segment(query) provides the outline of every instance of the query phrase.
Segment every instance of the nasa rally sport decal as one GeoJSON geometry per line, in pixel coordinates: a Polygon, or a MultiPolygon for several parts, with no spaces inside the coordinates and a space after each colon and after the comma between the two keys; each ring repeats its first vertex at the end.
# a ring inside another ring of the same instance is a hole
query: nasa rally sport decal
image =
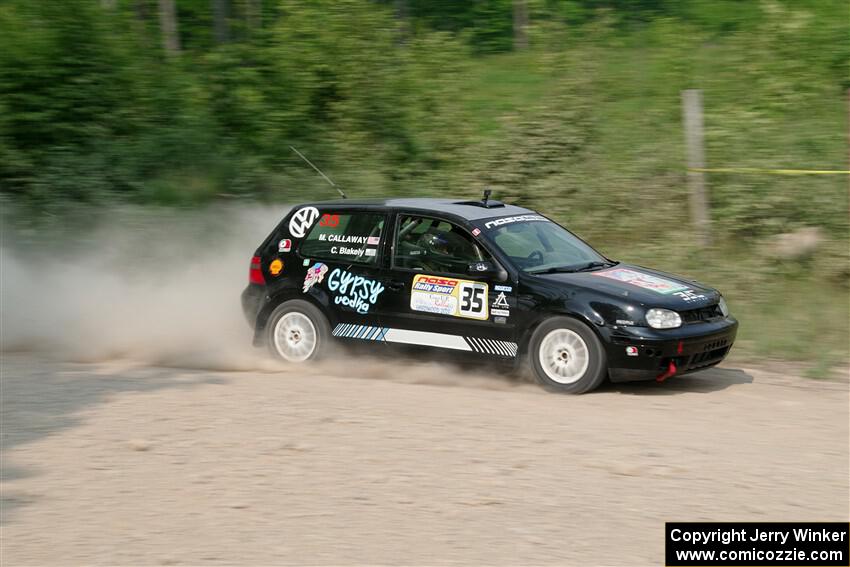
{"type": "Polygon", "coordinates": [[[416,311],[483,320],[488,318],[488,287],[486,283],[422,274],[414,275],[410,303],[411,310],[416,311]]]}
{"type": "Polygon", "coordinates": [[[289,222],[289,233],[296,238],[303,238],[309,229],[319,216],[319,211],[314,207],[304,207],[295,212],[289,222]]]}

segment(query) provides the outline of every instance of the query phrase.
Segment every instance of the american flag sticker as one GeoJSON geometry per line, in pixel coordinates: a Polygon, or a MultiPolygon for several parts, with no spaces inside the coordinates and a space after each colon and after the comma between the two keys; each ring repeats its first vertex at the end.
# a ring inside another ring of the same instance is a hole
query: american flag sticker
{"type": "Polygon", "coordinates": [[[472,231],[472,235],[474,236],[478,236],[481,232],[479,228],[474,228],[472,231]]]}
{"type": "Polygon", "coordinates": [[[370,245],[376,245],[380,244],[380,237],[374,236],[369,236],[367,240],[367,244],[370,245]]]}
{"type": "Polygon", "coordinates": [[[367,248],[365,251],[365,255],[368,256],[376,256],[376,249],[372,248],[367,248]]]}

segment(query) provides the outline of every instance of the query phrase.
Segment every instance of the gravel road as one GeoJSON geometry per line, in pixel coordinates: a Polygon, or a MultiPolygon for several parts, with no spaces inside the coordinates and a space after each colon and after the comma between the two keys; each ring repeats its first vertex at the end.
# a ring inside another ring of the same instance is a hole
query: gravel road
{"type": "Polygon", "coordinates": [[[658,384],[608,386],[580,398],[552,395],[500,375],[475,374],[451,365],[408,360],[361,359],[306,368],[203,369],[159,367],[130,362],[66,363],[20,354],[2,355],[2,565],[391,565],[663,565],[663,522],[670,520],[848,520],[848,381],[812,381],[777,372],[732,365],[658,384]]]}

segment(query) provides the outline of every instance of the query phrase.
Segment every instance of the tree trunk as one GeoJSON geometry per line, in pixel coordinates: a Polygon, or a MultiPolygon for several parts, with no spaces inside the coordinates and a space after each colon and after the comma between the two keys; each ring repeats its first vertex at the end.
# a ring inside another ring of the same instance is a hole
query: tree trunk
{"type": "Polygon", "coordinates": [[[689,89],[682,91],[682,104],[688,167],[687,177],[690,188],[690,200],[692,220],[696,232],[699,245],[704,248],[711,244],[710,214],[705,177],[704,135],[703,130],[702,91],[698,89],[689,89]]]}
{"type": "Polygon", "coordinates": [[[147,23],[148,13],[148,8],[147,4],[145,0],[134,0],[133,5],[134,10],[137,21],[143,24],[147,23]]]}
{"type": "Polygon", "coordinates": [[[153,41],[148,27],[149,7],[147,0],[133,0],[132,5],[133,11],[135,16],[132,21],[133,28],[140,40],[141,44],[146,48],[151,47],[153,41]]]}
{"type": "Polygon", "coordinates": [[[406,42],[410,34],[409,9],[408,0],[395,0],[395,17],[399,24],[400,38],[400,42],[402,43],[406,42]]]}
{"type": "Polygon", "coordinates": [[[230,40],[229,19],[229,0],[212,0],[212,8],[214,19],[214,34],[215,38],[218,43],[225,43],[230,40]]]}
{"type": "Polygon", "coordinates": [[[262,25],[262,0],[246,0],[245,7],[245,15],[248,28],[251,30],[261,29],[262,25]]]}
{"type": "Polygon", "coordinates": [[[178,33],[178,25],[175,4],[175,0],[158,0],[159,10],[159,16],[163,49],[169,54],[175,54],[180,52],[180,41],[178,33]]]}
{"type": "Polygon", "coordinates": [[[528,39],[526,29],[528,25],[528,9],[526,0],[513,0],[513,18],[514,50],[525,50],[528,46],[528,39]]]}

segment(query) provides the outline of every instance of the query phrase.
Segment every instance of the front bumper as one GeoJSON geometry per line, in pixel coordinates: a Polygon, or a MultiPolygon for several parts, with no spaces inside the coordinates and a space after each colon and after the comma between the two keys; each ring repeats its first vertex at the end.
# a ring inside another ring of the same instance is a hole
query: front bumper
{"type": "Polygon", "coordinates": [[[666,374],[668,378],[674,375],[680,375],[711,367],[720,363],[730,351],[737,334],[738,323],[734,318],[728,317],[718,321],[697,323],[670,330],[659,330],[643,327],[623,327],[612,331],[607,345],[609,369],[609,374],[612,381],[619,382],[654,379],[666,374]],[[637,349],[637,356],[627,355],[627,347],[632,347],[637,349]],[[675,372],[668,372],[671,368],[675,368],[675,372]]]}

